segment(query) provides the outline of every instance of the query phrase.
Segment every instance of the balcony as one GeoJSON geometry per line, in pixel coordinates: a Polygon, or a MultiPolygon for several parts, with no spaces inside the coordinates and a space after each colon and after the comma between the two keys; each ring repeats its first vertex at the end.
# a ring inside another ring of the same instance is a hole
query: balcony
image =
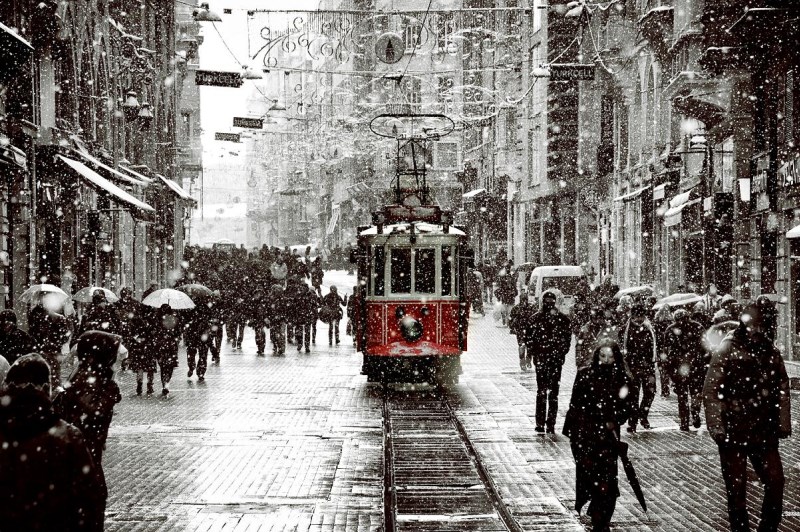
{"type": "Polygon", "coordinates": [[[662,5],[649,10],[639,19],[638,23],[641,33],[649,43],[660,63],[664,64],[668,64],[670,57],[670,42],[673,30],[674,12],[674,6],[662,5]]]}

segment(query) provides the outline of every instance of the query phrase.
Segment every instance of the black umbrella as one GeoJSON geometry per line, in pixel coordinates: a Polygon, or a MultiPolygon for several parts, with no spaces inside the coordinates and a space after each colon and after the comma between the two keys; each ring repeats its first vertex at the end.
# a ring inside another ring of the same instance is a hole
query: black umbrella
{"type": "Polygon", "coordinates": [[[194,283],[195,284],[188,284],[177,287],[177,290],[183,292],[191,297],[193,301],[197,302],[206,303],[209,301],[214,299],[214,294],[212,290],[203,285],[194,283]]]}
{"type": "Polygon", "coordinates": [[[615,432],[611,431],[612,434],[617,443],[617,453],[621,460],[628,480],[644,512],[647,513],[647,508],[646,503],[642,489],[636,473],[628,456],[628,444],[619,440],[615,432]]]}

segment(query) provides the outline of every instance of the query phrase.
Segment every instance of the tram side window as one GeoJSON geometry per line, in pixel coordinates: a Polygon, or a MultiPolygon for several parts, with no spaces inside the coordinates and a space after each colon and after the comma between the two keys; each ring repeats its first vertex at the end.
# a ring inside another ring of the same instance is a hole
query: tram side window
{"type": "Polygon", "coordinates": [[[376,296],[381,296],[385,295],[385,249],[381,246],[373,246],[373,258],[374,270],[372,273],[372,294],[376,296]]]}
{"type": "Polygon", "coordinates": [[[415,259],[415,293],[435,294],[436,290],[436,256],[435,249],[431,248],[415,249],[416,256],[415,259]]]}
{"type": "Polygon", "coordinates": [[[411,249],[391,249],[391,292],[395,294],[400,293],[411,293],[411,249]]]}
{"type": "Polygon", "coordinates": [[[442,264],[441,269],[441,282],[442,290],[441,295],[444,296],[451,295],[452,264],[452,257],[451,248],[448,246],[443,246],[441,254],[441,260],[442,264]]]}

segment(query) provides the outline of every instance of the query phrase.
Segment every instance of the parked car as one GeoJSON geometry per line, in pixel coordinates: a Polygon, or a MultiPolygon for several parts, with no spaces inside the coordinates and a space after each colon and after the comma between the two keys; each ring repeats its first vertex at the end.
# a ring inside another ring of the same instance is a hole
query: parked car
{"type": "Polygon", "coordinates": [[[549,289],[556,289],[561,292],[562,297],[558,304],[560,311],[569,314],[575,302],[575,296],[579,290],[579,286],[582,280],[588,280],[581,266],[559,265],[557,266],[540,266],[533,269],[528,281],[528,292],[530,301],[540,306],[543,292],[549,289]]]}
{"type": "Polygon", "coordinates": [[[536,268],[536,264],[532,262],[525,262],[515,267],[513,272],[517,281],[517,285],[518,293],[523,288],[527,287],[527,282],[530,276],[530,273],[536,268]]]}

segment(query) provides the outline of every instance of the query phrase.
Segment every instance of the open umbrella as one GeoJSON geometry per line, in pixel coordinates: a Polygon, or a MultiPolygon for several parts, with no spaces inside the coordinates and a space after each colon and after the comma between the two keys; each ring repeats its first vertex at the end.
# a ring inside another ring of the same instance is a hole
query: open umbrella
{"type": "Polygon", "coordinates": [[[176,288],[178,290],[187,294],[194,302],[199,303],[202,301],[208,301],[214,297],[213,291],[207,287],[201,284],[194,283],[192,284],[186,284],[176,288]]]}
{"type": "Polygon", "coordinates": [[[69,295],[59,287],[51,284],[37,284],[31,286],[20,295],[20,300],[25,303],[38,302],[43,295],[52,294],[50,297],[57,298],[63,298],[63,300],[69,299],[69,295]]]}
{"type": "Polygon", "coordinates": [[[682,306],[692,305],[703,300],[703,297],[694,293],[677,293],[660,299],[652,308],[656,310],[661,309],[664,305],[668,305],[672,308],[682,306]]]}
{"type": "Polygon", "coordinates": [[[629,295],[632,297],[641,295],[644,296],[651,296],[654,292],[654,288],[649,285],[642,285],[623,289],[618,291],[614,296],[614,298],[618,299],[625,295],[629,295]]]}
{"type": "Polygon", "coordinates": [[[102,287],[90,286],[82,289],[75,293],[72,298],[75,301],[82,303],[91,303],[95,291],[99,290],[103,292],[108,302],[111,303],[118,301],[119,297],[115,293],[108,289],[102,287]]]}
{"type": "Polygon", "coordinates": [[[628,451],[629,445],[625,442],[619,440],[615,432],[610,431],[617,444],[617,452],[622,462],[626,476],[637,499],[645,513],[647,512],[647,507],[643,492],[638,477],[628,456],[628,451]]]}
{"type": "Polygon", "coordinates": [[[159,308],[166,303],[174,310],[190,309],[195,308],[195,304],[189,296],[183,292],[173,289],[159,289],[148,295],[142,302],[143,304],[152,307],[159,308]]]}

